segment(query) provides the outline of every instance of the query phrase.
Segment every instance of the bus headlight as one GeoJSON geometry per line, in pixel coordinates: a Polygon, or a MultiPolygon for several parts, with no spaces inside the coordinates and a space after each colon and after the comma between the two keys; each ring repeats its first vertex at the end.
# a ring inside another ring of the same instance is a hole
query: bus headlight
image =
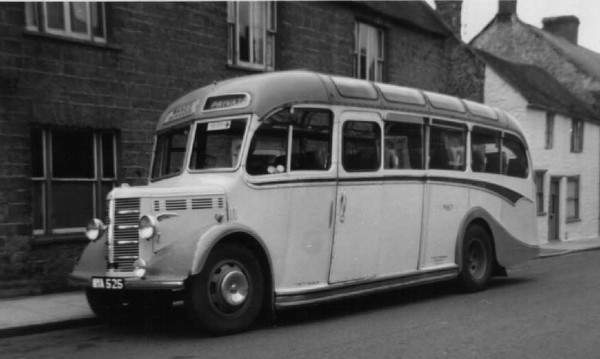
{"type": "Polygon", "coordinates": [[[141,278],[145,276],[147,268],[147,262],[143,259],[142,258],[138,258],[133,264],[134,269],[134,273],[137,277],[141,278]]]}
{"type": "Polygon", "coordinates": [[[103,233],[106,228],[105,224],[100,220],[96,218],[95,218],[90,221],[86,227],[85,232],[87,238],[92,242],[98,239],[103,233]]]}
{"type": "Polygon", "coordinates": [[[152,239],[156,234],[157,230],[156,229],[157,220],[152,216],[147,216],[143,216],[140,220],[139,225],[139,234],[140,238],[148,240],[152,239]]]}

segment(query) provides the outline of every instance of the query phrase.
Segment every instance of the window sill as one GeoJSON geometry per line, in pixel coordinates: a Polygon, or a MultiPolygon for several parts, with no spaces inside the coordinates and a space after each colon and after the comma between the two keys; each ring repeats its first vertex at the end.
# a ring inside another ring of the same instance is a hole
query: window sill
{"type": "Polygon", "coordinates": [[[75,234],[35,235],[31,238],[30,244],[35,247],[36,246],[40,246],[60,244],[71,243],[77,243],[84,244],[90,241],[83,235],[85,234],[75,233],[75,234]]]}
{"type": "Polygon", "coordinates": [[[24,29],[24,35],[32,37],[42,38],[51,40],[59,42],[69,43],[103,49],[116,51],[120,51],[123,49],[121,47],[106,43],[102,43],[89,41],[63,36],[51,34],[35,31],[24,29]]]}
{"type": "Polygon", "coordinates": [[[537,215],[538,217],[542,217],[547,215],[547,212],[538,212],[537,215]]]}
{"type": "Polygon", "coordinates": [[[269,69],[265,67],[260,68],[258,67],[247,66],[235,64],[229,64],[229,63],[226,65],[228,69],[241,70],[251,72],[260,73],[271,72],[275,70],[273,69],[269,69]]]}
{"type": "Polygon", "coordinates": [[[579,218],[567,218],[566,221],[567,224],[571,223],[575,223],[583,221],[579,218]]]}

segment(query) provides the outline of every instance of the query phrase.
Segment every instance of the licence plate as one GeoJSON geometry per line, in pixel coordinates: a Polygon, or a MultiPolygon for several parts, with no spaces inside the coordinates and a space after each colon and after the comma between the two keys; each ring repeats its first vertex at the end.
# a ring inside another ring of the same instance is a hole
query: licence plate
{"type": "Polygon", "coordinates": [[[125,287],[125,282],[124,278],[102,277],[92,277],[92,287],[97,289],[118,290],[123,290],[125,287]]]}

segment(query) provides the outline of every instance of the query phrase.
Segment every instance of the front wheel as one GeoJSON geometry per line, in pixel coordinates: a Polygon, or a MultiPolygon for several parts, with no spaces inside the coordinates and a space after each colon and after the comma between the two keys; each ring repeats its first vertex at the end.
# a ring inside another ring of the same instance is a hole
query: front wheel
{"type": "Polygon", "coordinates": [[[493,264],[494,262],[491,241],[487,231],[479,225],[472,225],[467,230],[464,235],[462,251],[462,267],[459,279],[461,286],[468,291],[473,292],[484,290],[488,285],[490,281],[493,264]]]}
{"type": "Polygon", "coordinates": [[[190,279],[186,301],[186,306],[192,322],[201,329],[216,335],[230,334],[246,330],[254,323],[261,311],[264,299],[264,280],[259,262],[254,254],[248,248],[232,245],[224,245],[216,248],[209,256],[202,271],[190,279]]]}

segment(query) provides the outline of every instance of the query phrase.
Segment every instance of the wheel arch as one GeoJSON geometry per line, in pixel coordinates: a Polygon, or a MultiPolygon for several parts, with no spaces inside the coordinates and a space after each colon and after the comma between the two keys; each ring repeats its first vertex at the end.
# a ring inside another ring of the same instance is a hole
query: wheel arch
{"type": "Polygon", "coordinates": [[[226,224],[214,228],[205,233],[199,240],[190,272],[190,277],[197,275],[201,272],[208,257],[214,250],[221,246],[230,245],[240,245],[250,250],[256,257],[259,261],[265,281],[265,297],[267,301],[265,308],[269,308],[272,313],[274,309],[274,282],[272,260],[266,245],[256,233],[248,227],[240,224],[231,225],[226,224]]]}
{"type": "Polygon", "coordinates": [[[506,275],[506,269],[499,264],[497,254],[497,244],[496,242],[497,236],[491,224],[496,223],[491,214],[481,207],[476,207],[467,213],[462,222],[457,238],[455,252],[455,260],[461,274],[463,269],[462,264],[463,246],[464,236],[468,228],[474,225],[478,225],[486,231],[489,237],[492,250],[493,260],[492,275],[501,276],[506,275]]]}

